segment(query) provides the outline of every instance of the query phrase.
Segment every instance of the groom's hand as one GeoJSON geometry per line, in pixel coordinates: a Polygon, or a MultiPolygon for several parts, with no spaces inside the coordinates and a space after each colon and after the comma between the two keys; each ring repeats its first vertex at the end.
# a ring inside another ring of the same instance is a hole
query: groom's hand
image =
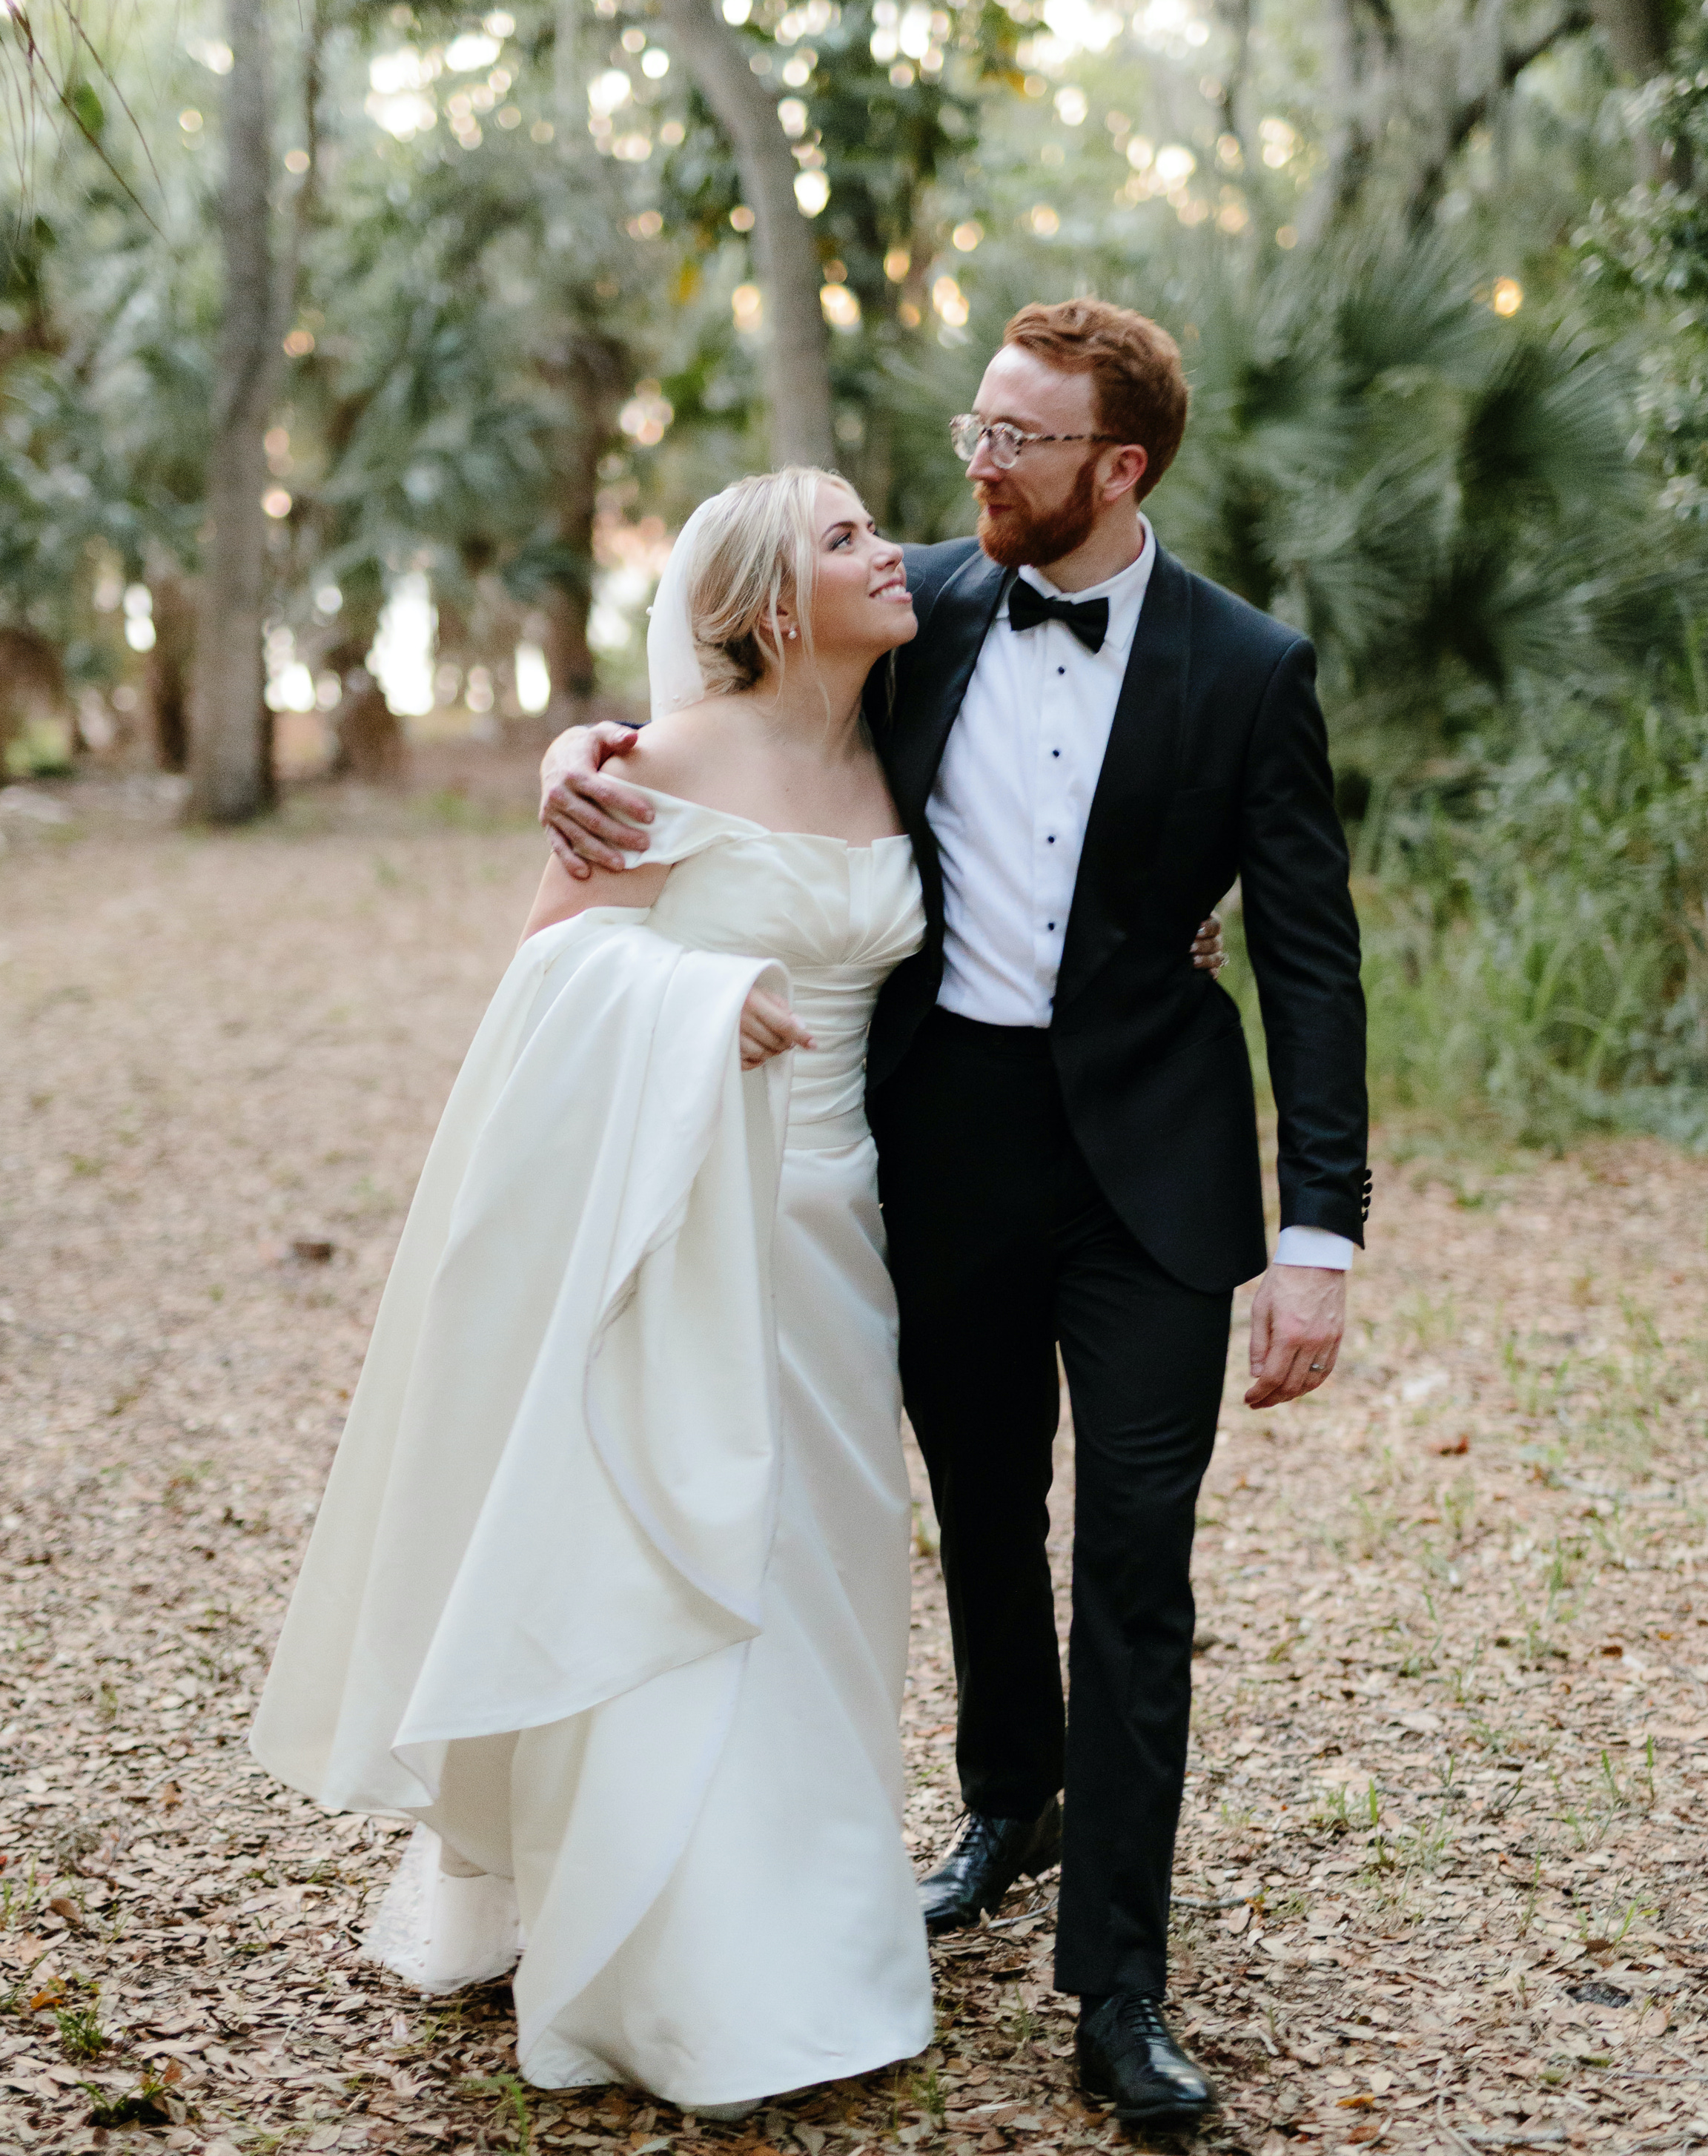
{"type": "Polygon", "coordinates": [[[1253,1381],[1244,1397],[1246,1404],[1255,1410],[1294,1399],[1322,1384],[1333,1370],[1345,1327],[1346,1272],[1327,1268],[1271,1264],[1259,1288],[1252,1308],[1249,1358],[1253,1381]]]}
{"type": "Polygon", "coordinates": [[[541,767],[541,797],[539,818],[556,855],[571,877],[584,880],[595,867],[619,871],[631,865],[632,856],[647,850],[648,836],[614,820],[613,811],[643,824],[654,819],[651,807],[635,789],[601,773],[608,759],[628,754],[639,738],[637,730],[603,721],[593,726],[573,726],[558,736],[546,749],[541,767]]]}

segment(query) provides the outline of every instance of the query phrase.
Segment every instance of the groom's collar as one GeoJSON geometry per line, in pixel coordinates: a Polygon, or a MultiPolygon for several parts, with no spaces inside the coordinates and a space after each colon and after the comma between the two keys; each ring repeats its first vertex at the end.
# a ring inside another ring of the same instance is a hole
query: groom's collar
{"type": "Polygon", "coordinates": [[[1069,590],[1054,583],[1043,569],[1034,565],[1022,566],[1018,573],[1047,596],[1064,598],[1076,603],[1108,598],[1112,608],[1126,594],[1147,581],[1157,552],[1157,542],[1147,519],[1141,514],[1139,520],[1142,536],[1141,548],[1131,562],[1113,574],[1091,587],[1069,590]]]}
{"type": "MultiPolygon", "coordinates": [[[[927,551],[926,585],[936,584],[921,608],[921,630],[907,666],[905,721],[887,732],[885,753],[893,788],[905,814],[921,818],[976,664],[1015,572],[1002,568],[971,542],[951,566],[937,569],[949,549],[927,551]]],[[[1146,731],[1135,726],[1141,690],[1133,670],[1134,654],[1143,654],[1144,703],[1154,712],[1172,713],[1184,689],[1190,577],[1177,561],[1152,540],[1145,602],[1117,705],[1110,753],[1118,772],[1134,752],[1127,735],[1146,731]]],[[[1094,795],[1093,824],[1107,815],[1109,791],[1100,785],[1103,803],[1094,795]]]]}
{"type": "MultiPolygon", "coordinates": [[[[1103,648],[1112,656],[1124,661],[1133,642],[1159,551],[1153,529],[1141,515],[1143,541],[1139,554],[1121,569],[1092,587],[1069,591],[1055,585],[1042,570],[1028,564],[1018,570],[1018,576],[1048,597],[1064,598],[1076,605],[1105,599],[1108,606],[1108,624],[1103,648]]],[[[1008,583],[1005,580],[999,616],[1006,616],[1008,583]]]]}

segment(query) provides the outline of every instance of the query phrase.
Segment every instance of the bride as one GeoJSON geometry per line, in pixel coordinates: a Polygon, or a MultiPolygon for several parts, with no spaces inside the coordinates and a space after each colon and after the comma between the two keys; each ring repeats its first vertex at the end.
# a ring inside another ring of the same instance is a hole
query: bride
{"type": "Polygon", "coordinates": [[[419,1183],[251,1738],[261,1762],[319,1802],[418,1822],[366,1950],[426,1989],[448,1989],[514,1969],[521,2070],[542,2087],[626,2081],[703,2116],[917,2054],[933,2032],[926,1936],[900,1826],[904,1774],[897,1730],[909,1630],[910,1496],[900,1443],[895,1315],[862,1099],[865,1029],[881,982],[922,937],[919,882],[859,706],[872,665],[916,633],[899,547],[881,540],[849,487],[823,472],[791,470],[738,482],[699,510],[671,556],[648,639],[655,716],[629,763],[654,813],[644,865],[577,881],[552,860],[513,960],[459,1076],[419,1183]]]}

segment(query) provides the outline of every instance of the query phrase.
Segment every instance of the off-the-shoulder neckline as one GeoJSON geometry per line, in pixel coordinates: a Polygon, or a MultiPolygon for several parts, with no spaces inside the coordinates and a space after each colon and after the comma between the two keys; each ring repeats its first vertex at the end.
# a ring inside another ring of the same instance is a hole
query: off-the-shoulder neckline
{"type": "Polygon", "coordinates": [[[750,819],[644,786],[634,785],[633,790],[649,799],[741,827],[745,830],[767,838],[807,840],[833,845],[849,853],[868,852],[881,845],[910,843],[906,832],[889,834],[860,846],[830,834],[798,831],[781,831],[750,819]]]}

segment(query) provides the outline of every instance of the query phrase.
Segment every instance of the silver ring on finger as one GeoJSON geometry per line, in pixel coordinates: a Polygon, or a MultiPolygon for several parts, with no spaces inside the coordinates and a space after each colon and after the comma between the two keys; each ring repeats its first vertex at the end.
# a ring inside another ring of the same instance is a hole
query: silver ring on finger
{"type": "Polygon", "coordinates": [[[1309,1366],[1310,1372],[1320,1373],[1326,1368],[1322,1362],[1313,1362],[1309,1366]]]}

